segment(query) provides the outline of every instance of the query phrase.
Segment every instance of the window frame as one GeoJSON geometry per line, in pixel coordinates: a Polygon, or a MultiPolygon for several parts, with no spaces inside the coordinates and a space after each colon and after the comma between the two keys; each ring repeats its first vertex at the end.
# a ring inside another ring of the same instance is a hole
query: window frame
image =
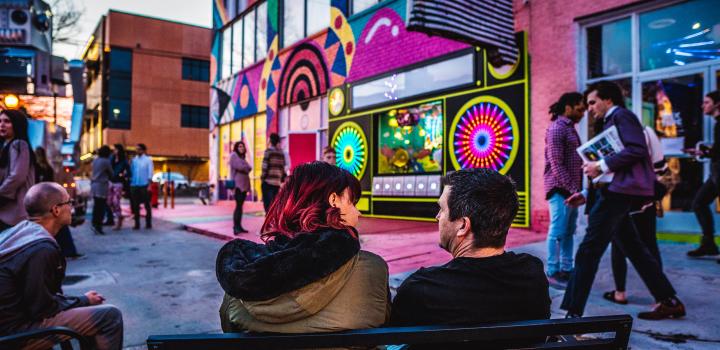
{"type": "MultiPolygon", "coordinates": [[[[266,0],[262,0],[254,3],[242,12],[238,12],[236,17],[218,29],[221,41],[220,46],[220,64],[218,64],[220,71],[220,80],[230,79],[245,69],[258,63],[266,58],[267,54],[267,41],[264,45],[266,49],[263,57],[258,57],[257,52],[257,34],[258,30],[257,25],[258,9],[262,4],[267,4],[266,0]],[[245,53],[244,46],[244,18],[249,15],[252,15],[254,20],[253,33],[253,37],[254,43],[252,53],[254,57],[253,63],[244,66],[244,57],[245,53]],[[225,63],[226,58],[224,54],[225,37],[224,34],[226,30],[231,30],[230,39],[230,72],[228,76],[222,76],[222,68],[225,63]],[[241,22],[240,26],[242,29],[240,35],[241,35],[240,44],[241,48],[240,55],[240,62],[237,66],[233,59],[233,49],[235,45],[235,33],[234,26],[237,22],[241,22]]],[[[270,17],[266,15],[266,26],[270,17]]],[[[278,21],[283,21],[280,17],[278,21]]],[[[268,10],[267,5],[264,8],[268,10]]],[[[268,40],[266,35],[265,41],[268,40]]]]}
{"type": "Polygon", "coordinates": [[[205,129],[209,129],[209,107],[196,105],[181,104],[180,117],[180,128],[205,129]]]}
{"type": "Polygon", "coordinates": [[[376,3],[366,8],[356,12],[354,10],[355,0],[347,0],[349,17],[350,16],[355,16],[355,15],[364,13],[374,8],[379,4],[384,2],[388,0],[374,0],[375,2],[376,3]]]}
{"type": "MultiPolygon", "coordinates": [[[[308,0],[280,0],[279,3],[279,15],[278,21],[280,24],[280,49],[290,47],[313,35],[317,34],[328,28],[330,23],[322,29],[316,32],[308,33],[308,0]],[[294,3],[298,3],[301,1],[303,6],[303,37],[295,42],[289,43],[285,42],[285,24],[284,20],[285,10],[285,5],[286,1],[293,1],[294,3]]],[[[328,12],[332,6],[332,0],[328,0],[328,12]]],[[[348,6],[350,3],[348,0],[348,6]]]]}
{"type": "Polygon", "coordinates": [[[205,60],[187,57],[182,57],[182,66],[181,71],[182,80],[193,81],[206,82],[210,82],[210,77],[209,70],[210,62],[209,60],[205,60]],[[191,69],[186,76],[186,68],[191,69]],[[196,75],[192,73],[195,69],[198,74],[196,75]],[[201,79],[205,77],[207,79],[201,79]]]}

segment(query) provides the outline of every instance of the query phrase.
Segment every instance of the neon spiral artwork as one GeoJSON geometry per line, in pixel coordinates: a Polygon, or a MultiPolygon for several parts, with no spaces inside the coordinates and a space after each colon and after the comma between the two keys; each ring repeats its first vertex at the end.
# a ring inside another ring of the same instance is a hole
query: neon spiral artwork
{"type": "Polygon", "coordinates": [[[471,101],[462,108],[456,117],[451,128],[451,134],[453,138],[450,149],[452,162],[456,169],[475,168],[489,168],[504,173],[508,170],[516,155],[518,143],[518,127],[514,116],[505,103],[493,97],[485,96],[471,101]]]}
{"type": "Polygon", "coordinates": [[[367,153],[368,151],[367,140],[362,129],[357,123],[351,122],[345,122],[336,130],[332,140],[332,145],[336,154],[336,162],[337,166],[348,171],[360,180],[365,170],[367,162],[367,153]]]}

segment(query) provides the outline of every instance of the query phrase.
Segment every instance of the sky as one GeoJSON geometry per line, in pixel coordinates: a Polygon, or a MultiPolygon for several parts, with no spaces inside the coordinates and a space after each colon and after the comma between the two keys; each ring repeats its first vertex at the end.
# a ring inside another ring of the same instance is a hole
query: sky
{"type": "Polygon", "coordinates": [[[75,2],[77,8],[84,9],[78,25],[77,36],[70,44],[55,44],[53,50],[55,55],[63,56],[68,59],[79,58],[86,42],[102,16],[112,9],[170,20],[207,27],[212,27],[212,0],[64,0],[75,2]]]}

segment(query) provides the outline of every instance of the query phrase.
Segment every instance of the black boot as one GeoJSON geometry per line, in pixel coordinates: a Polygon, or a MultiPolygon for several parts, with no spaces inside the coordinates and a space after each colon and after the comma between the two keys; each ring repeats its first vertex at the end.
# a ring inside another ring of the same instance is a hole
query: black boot
{"type": "Polygon", "coordinates": [[[709,255],[716,255],[720,254],[720,252],[712,237],[703,236],[700,246],[696,249],[687,252],[687,255],[691,257],[699,257],[709,255]]]}

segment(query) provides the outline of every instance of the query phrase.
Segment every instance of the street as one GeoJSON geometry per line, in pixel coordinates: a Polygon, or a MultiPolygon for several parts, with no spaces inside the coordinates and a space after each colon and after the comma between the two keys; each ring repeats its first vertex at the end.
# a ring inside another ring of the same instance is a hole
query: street
{"type": "Polygon", "coordinates": [[[88,222],[72,230],[78,250],[86,256],[68,263],[66,284],[77,275],[91,275],[88,279],[64,287],[64,293],[72,295],[79,295],[94,289],[106,297],[106,302],[116,305],[122,310],[124,322],[124,347],[143,347],[148,334],[220,332],[218,310],[222,297],[222,290],[216,280],[214,269],[216,251],[225,242],[180,230],[176,224],[155,220],[153,230],[134,231],[126,224],[126,228],[120,231],[113,231],[107,226],[105,236],[92,235],[88,222]]]}

